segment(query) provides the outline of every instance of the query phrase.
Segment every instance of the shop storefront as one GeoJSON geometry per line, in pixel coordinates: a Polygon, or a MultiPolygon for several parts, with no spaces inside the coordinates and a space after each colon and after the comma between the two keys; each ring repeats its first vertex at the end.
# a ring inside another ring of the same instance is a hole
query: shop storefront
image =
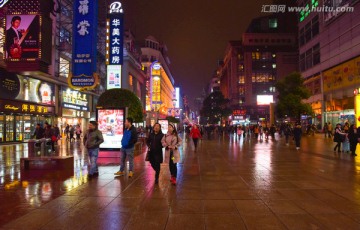
{"type": "Polygon", "coordinates": [[[1,79],[0,82],[0,142],[25,141],[31,139],[34,130],[37,123],[43,124],[46,121],[52,124],[53,118],[55,114],[55,89],[55,85],[50,83],[41,81],[30,76],[25,76],[7,72],[4,70],[0,70],[1,79]]]}
{"type": "Polygon", "coordinates": [[[4,142],[25,141],[31,139],[35,129],[36,124],[38,123],[42,124],[46,121],[51,123],[54,116],[55,109],[54,106],[50,106],[39,104],[9,100],[0,100],[0,143],[4,142]]]}
{"type": "Polygon", "coordinates": [[[86,130],[90,117],[90,103],[89,105],[90,97],[88,94],[65,87],[62,87],[60,94],[61,100],[61,107],[60,111],[61,117],[58,118],[58,124],[60,129],[64,134],[64,130],[66,125],[70,125],[75,126],[80,125],[82,131],[86,130]]]}

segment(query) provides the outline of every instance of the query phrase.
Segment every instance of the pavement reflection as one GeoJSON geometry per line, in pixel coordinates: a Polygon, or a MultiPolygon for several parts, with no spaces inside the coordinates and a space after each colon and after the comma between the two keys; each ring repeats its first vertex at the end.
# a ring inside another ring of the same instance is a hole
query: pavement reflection
{"type": "Polygon", "coordinates": [[[201,141],[197,152],[194,152],[191,140],[185,138],[181,152],[181,161],[178,167],[178,183],[176,187],[170,185],[168,165],[162,164],[159,186],[154,185],[154,173],[148,162],[144,162],[144,154],[135,157],[135,176],[131,179],[124,177],[114,177],[113,173],[117,171],[119,166],[119,152],[102,151],[99,160],[99,178],[88,181],[87,176],[88,159],[80,143],[61,143],[56,152],[63,156],[74,155],[74,170],[70,172],[46,171],[36,170],[24,171],[20,169],[20,158],[27,155],[27,144],[0,146],[0,209],[4,214],[0,216],[0,226],[15,229],[21,224],[28,223],[31,229],[38,229],[43,227],[47,229],[72,227],[77,228],[108,228],[113,223],[117,223],[120,229],[131,226],[140,229],[153,218],[149,228],[172,229],[181,223],[192,223],[201,229],[216,223],[216,218],[226,218],[228,226],[245,226],[249,229],[258,227],[262,224],[277,228],[290,228],[301,225],[303,230],[313,226],[322,229],[332,228],[328,222],[343,229],[359,229],[360,219],[360,160],[345,153],[332,153],[333,143],[331,139],[324,139],[323,135],[304,136],[300,150],[296,150],[293,142],[288,146],[284,144],[284,139],[278,136],[274,139],[264,140],[256,140],[250,137],[240,138],[225,135],[221,137],[201,141]],[[99,218],[87,208],[95,208],[99,214],[99,218]],[[37,217],[41,214],[48,217],[47,221],[37,217]],[[153,215],[160,212],[165,215],[153,215]],[[81,216],[88,216],[87,221],[81,216]]]}

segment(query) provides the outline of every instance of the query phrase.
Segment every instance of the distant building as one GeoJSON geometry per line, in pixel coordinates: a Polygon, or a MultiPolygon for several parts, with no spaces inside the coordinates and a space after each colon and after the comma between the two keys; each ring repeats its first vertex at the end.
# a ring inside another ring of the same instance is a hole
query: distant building
{"type": "Polygon", "coordinates": [[[298,69],[297,59],[298,55],[297,50],[297,33],[295,16],[290,14],[274,14],[266,16],[255,18],[250,24],[246,31],[242,36],[242,40],[229,42],[225,52],[223,63],[218,70],[218,76],[220,80],[220,89],[226,98],[230,99],[231,105],[234,111],[233,119],[235,116],[235,112],[241,111],[241,116],[236,115],[235,122],[246,123],[264,121],[269,121],[270,117],[270,103],[276,102],[276,94],[275,85],[276,81],[293,72],[298,69]]]}
{"type": "Polygon", "coordinates": [[[305,78],[305,84],[311,92],[312,96],[307,101],[312,107],[315,114],[315,118],[308,118],[307,122],[323,125],[326,121],[333,124],[349,122],[351,124],[357,122],[360,113],[355,113],[355,104],[359,103],[355,100],[354,91],[359,92],[360,82],[360,26],[358,22],[360,15],[360,2],[348,0],[338,1],[312,0],[297,0],[298,6],[309,6],[309,8],[322,6],[329,7],[339,7],[343,11],[353,11],[340,13],[332,12],[317,12],[303,11],[298,14],[299,44],[299,67],[303,77],[305,78]]]}
{"type": "Polygon", "coordinates": [[[173,101],[173,97],[175,90],[174,86],[175,82],[170,69],[170,60],[167,54],[167,49],[166,45],[159,42],[152,36],[148,36],[145,40],[145,44],[142,46],[141,51],[142,52],[141,61],[143,70],[147,73],[146,92],[146,110],[148,114],[147,121],[148,124],[152,124],[159,118],[166,118],[169,108],[174,108],[173,101]]]}

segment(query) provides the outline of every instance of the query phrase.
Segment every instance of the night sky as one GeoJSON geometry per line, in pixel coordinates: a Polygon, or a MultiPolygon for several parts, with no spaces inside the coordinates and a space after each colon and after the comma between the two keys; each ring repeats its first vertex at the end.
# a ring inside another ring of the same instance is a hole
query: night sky
{"type": "Polygon", "coordinates": [[[200,96],[203,89],[212,77],[217,65],[217,60],[223,58],[227,42],[231,40],[240,40],[243,33],[254,17],[266,15],[260,11],[263,4],[270,4],[272,0],[214,0],[210,1],[204,0],[126,0],[122,1],[125,15],[125,27],[132,30],[137,40],[141,41],[150,34],[167,45],[169,51],[168,55],[170,59],[172,73],[175,80],[175,84],[182,87],[183,92],[189,97],[191,102],[195,98],[200,96]]]}

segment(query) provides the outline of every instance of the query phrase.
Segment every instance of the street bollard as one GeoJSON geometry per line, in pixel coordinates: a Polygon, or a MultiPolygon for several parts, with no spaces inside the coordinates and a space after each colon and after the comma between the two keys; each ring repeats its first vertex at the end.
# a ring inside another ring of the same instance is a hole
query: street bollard
{"type": "Polygon", "coordinates": [[[41,156],[41,144],[42,146],[41,140],[29,140],[28,143],[28,157],[34,157],[41,156]]]}

